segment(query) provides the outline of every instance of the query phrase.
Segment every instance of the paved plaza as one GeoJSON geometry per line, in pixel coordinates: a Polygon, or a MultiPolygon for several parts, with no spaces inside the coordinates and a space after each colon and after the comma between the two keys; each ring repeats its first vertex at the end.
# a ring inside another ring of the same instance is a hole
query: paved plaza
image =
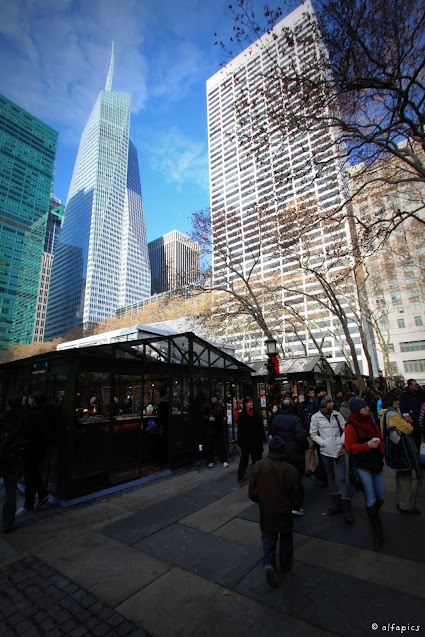
{"type": "Polygon", "coordinates": [[[362,500],[357,494],[353,502],[354,526],[345,525],[342,515],[326,516],[327,491],[305,478],[305,516],[294,520],[295,563],[292,573],[281,577],[277,591],[267,586],[262,565],[258,507],[248,499],[248,488],[236,482],[238,458],[226,469],[220,465],[179,473],[66,509],[50,503],[37,513],[19,519],[17,531],[0,537],[0,636],[135,636],[167,637],[314,636],[341,635],[345,637],[387,634],[425,634],[425,491],[422,485],[416,502],[423,516],[400,515],[397,511],[394,473],[386,469],[386,500],[382,510],[386,539],[384,551],[374,552],[362,500]]]}

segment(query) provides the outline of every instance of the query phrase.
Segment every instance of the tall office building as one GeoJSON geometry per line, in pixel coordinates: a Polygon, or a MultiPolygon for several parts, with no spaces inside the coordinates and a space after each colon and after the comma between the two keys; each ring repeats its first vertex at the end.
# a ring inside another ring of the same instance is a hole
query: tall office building
{"type": "MultiPolygon", "coordinates": [[[[326,355],[337,359],[343,356],[344,335],[331,313],[317,304],[315,296],[320,295],[320,287],[308,272],[299,268],[300,256],[307,249],[298,238],[308,240],[310,252],[318,260],[328,261],[328,247],[336,237],[345,244],[351,238],[346,220],[332,230],[323,223],[301,228],[297,222],[297,212],[306,220],[306,207],[316,212],[316,218],[343,203],[348,184],[336,151],[337,140],[334,131],[318,126],[305,127],[294,125],[295,117],[304,108],[297,93],[280,81],[279,69],[296,68],[300,77],[307,68],[311,74],[315,59],[322,55],[314,30],[316,25],[311,4],[308,0],[275,26],[273,33],[266,34],[231,61],[207,81],[207,94],[211,223],[213,242],[212,268],[215,286],[238,285],[239,272],[245,276],[255,267],[255,275],[252,280],[265,316],[278,304],[283,313],[274,320],[273,330],[286,351],[294,355],[317,353],[314,336],[321,340],[326,355]],[[273,240],[273,225],[284,210],[292,210],[292,225],[287,229],[292,241],[291,249],[279,253],[277,240],[273,240]],[[285,313],[285,304],[291,305],[307,323],[315,318],[311,333],[299,322],[296,331],[288,328],[290,315],[285,313]],[[280,281],[297,291],[282,290],[278,299],[264,293],[271,280],[278,291],[280,281]],[[331,336],[331,328],[343,340],[331,336]],[[307,45],[307,35],[313,35],[307,45]],[[277,68],[274,76],[269,71],[277,68]]],[[[244,330],[242,315],[229,329],[224,338],[233,338],[238,345],[238,354],[246,359],[264,358],[264,335],[248,316],[244,330]]],[[[354,324],[350,329],[355,340],[357,354],[362,357],[358,328],[354,324]]],[[[329,259],[327,271],[336,270],[344,264],[329,259]]]]}
{"type": "Polygon", "coordinates": [[[52,187],[58,132],[0,94],[0,317],[0,349],[17,342],[31,342],[34,318],[36,312],[39,278],[42,263],[50,197],[52,187]]]}
{"type": "Polygon", "coordinates": [[[64,213],[64,207],[59,200],[53,194],[50,201],[49,210],[45,239],[42,265],[39,277],[39,283],[36,313],[33,324],[33,342],[42,342],[44,337],[45,322],[49,289],[52,264],[53,258],[57,245],[64,213]]]}
{"type": "Polygon", "coordinates": [[[113,50],[105,88],[99,94],[82,136],[69,190],[59,242],[53,262],[44,339],[51,339],[62,335],[75,326],[87,327],[114,314],[117,308],[134,302],[150,295],[151,281],[137,152],[129,137],[131,94],[112,90],[113,60],[113,50]]]}
{"type": "Polygon", "coordinates": [[[177,230],[174,230],[153,241],[148,244],[152,284],[152,294],[156,294],[173,290],[190,284],[194,282],[199,278],[200,266],[200,251],[199,244],[177,230]]]}

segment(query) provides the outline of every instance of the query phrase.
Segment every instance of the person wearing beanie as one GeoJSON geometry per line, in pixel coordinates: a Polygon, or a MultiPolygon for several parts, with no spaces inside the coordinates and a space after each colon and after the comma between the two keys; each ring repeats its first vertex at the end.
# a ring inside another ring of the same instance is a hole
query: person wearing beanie
{"type": "Polygon", "coordinates": [[[247,469],[250,455],[253,464],[262,458],[263,448],[263,444],[266,440],[266,437],[261,416],[254,410],[252,397],[246,396],[243,400],[243,408],[238,417],[238,443],[241,450],[240,461],[238,471],[238,483],[245,484],[244,477],[247,469]]]}
{"type": "Polygon", "coordinates": [[[355,397],[355,394],[351,392],[347,392],[345,396],[344,400],[342,403],[339,411],[346,421],[348,420],[348,415],[349,417],[350,410],[348,406],[348,402],[350,398],[355,397]]]}
{"type": "Polygon", "coordinates": [[[325,395],[320,399],[319,410],[312,418],[310,428],[310,434],[313,441],[319,446],[327,476],[331,498],[331,502],[327,512],[330,516],[344,511],[344,518],[347,523],[351,523],[353,519],[351,512],[351,499],[348,494],[346,475],[346,463],[344,441],[345,420],[341,414],[334,409],[334,404],[331,396],[325,395]],[[338,478],[339,486],[338,490],[335,472],[338,478]]]}
{"type": "Polygon", "coordinates": [[[374,536],[374,550],[382,548],[384,542],[382,526],[379,514],[380,509],[384,501],[384,483],[383,468],[385,452],[385,446],[380,428],[376,424],[364,399],[354,397],[349,400],[348,404],[350,411],[345,430],[345,448],[353,457],[363,485],[365,507],[374,536]]]}
{"type": "Polygon", "coordinates": [[[276,547],[279,539],[279,564],[282,572],[286,573],[291,570],[293,555],[293,539],[292,532],[293,526],[292,509],[300,510],[302,495],[297,470],[284,460],[285,444],[280,436],[274,436],[269,439],[269,452],[267,457],[260,460],[254,464],[249,485],[249,498],[254,502],[258,503],[260,508],[260,523],[263,552],[263,563],[268,584],[274,588],[278,587],[278,579],[276,567],[276,547]]]}
{"type": "Polygon", "coordinates": [[[218,392],[212,392],[210,400],[206,401],[202,406],[201,411],[201,417],[204,428],[204,435],[206,456],[209,468],[213,468],[215,455],[217,455],[225,468],[229,467],[225,450],[224,433],[225,411],[223,404],[219,400],[220,396],[218,392]]]}
{"type": "MultiPolygon", "coordinates": [[[[308,433],[313,415],[319,411],[320,407],[320,402],[327,393],[325,386],[318,386],[314,388],[314,398],[312,402],[306,410],[304,410],[304,424],[308,433]]],[[[324,488],[328,487],[328,481],[325,466],[321,454],[319,445],[314,443],[317,455],[317,465],[315,471],[310,474],[312,479],[320,486],[324,488]]]]}

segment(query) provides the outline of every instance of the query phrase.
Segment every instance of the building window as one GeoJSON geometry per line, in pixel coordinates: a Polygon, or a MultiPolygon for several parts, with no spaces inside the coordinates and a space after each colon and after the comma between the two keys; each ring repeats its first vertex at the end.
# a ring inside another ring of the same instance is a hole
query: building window
{"type": "Polygon", "coordinates": [[[405,320],[403,319],[398,319],[397,324],[398,322],[398,328],[405,328],[405,320]]]}
{"type": "Polygon", "coordinates": [[[388,344],[388,353],[395,353],[395,349],[394,344],[388,344]]]}
{"type": "Polygon", "coordinates": [[[415,326],[423,326],[423,321],[422,316],[416,316],[415,319],[415,326]]]}
{"type": "Polygon", "coordinates": [[[420,340],[422,341],[416,341],[406,342],[400,343],[400,348],[401,352],[416,351],[425,350],[425,340],[420,340]]]}
{"type": "Polygon", "coordinates": [[[406,373],[411,373],[424,372],[425,370],[425,361],[423,358],[422,360],[410,361],[403,361],[404,367],[406,373]]]}

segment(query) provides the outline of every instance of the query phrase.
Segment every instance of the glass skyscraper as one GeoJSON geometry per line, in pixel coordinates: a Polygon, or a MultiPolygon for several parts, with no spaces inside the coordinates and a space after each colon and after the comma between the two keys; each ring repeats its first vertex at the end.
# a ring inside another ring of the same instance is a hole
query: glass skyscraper
{"type": "Polygon", "coordinates": [[[151,281],[137,152],[129,137],[131,94],[112,91],[113,53],[105,88],[99,94],[82,136],[70,186],[60,238],[53,262],[45,329],[45,340],[61,336],[75,326],[87,327],[115,314],[116,308],[131,304],[150,295],[151,281]]]}
{"type": "Polygon", "coordinates": [[[40,272],[42,265],[50,197],[52,187],[58,132],[0,94],[0,349],[17,342],[31,342],[36,311],[40,272]]]}

